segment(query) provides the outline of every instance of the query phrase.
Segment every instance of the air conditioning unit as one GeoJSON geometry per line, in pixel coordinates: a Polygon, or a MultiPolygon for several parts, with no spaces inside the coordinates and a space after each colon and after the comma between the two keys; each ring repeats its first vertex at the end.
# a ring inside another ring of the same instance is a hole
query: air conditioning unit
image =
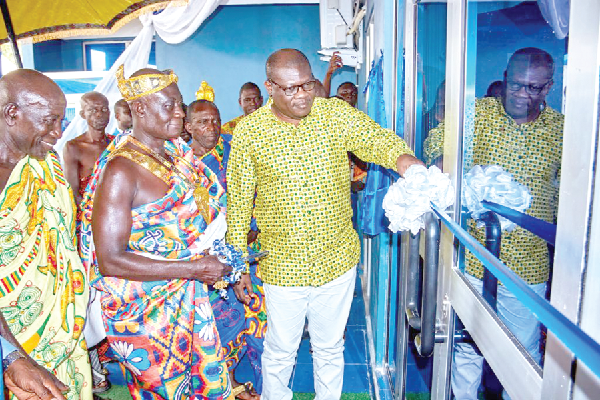
{"type": "Polygon", "coordinates": [[[359,0],[320,0],[320,11],[321,49],[318,53],[322,55],[321,60],[328,62],[334,52],[339,52],[343,62],[347,66],[359,68],[363,61],[362,37],[361,34],[362,19],[366,11],[366,6],[359,0]]]}

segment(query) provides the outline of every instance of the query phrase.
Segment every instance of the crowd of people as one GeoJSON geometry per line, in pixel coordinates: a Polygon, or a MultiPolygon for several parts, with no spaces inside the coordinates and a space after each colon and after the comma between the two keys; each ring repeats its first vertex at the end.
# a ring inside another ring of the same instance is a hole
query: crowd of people
{"type": "MultiPolygon", "coordinates": [[[[19,399],[88,399],[110,387],[104,363],[118,361],[133,399],[293,399],[288,386],[306,321],[311,341],[316,396],[320,399],[339,399],[342,392],[344,333],[353,296],[360,245],[352,220],[350,192],[362,190],[367,161],[404,173],[411,165],[423,165],[400,137],[381,127],[357,109],[358,89],[352,82],[343,82],[330,99],[331,76],[343,65],[335,53],[323,82],[315,78],[306,56],[296,49],[281,49],[270,55],[265,64],[267,103],[256,83],[246,82],[239,91],[240,116],[222,125],[219,110],[206,86],[187,107],[183,102],[175,72],[141,68],[127,77],[122,66],[116,74],[122,98],[113,107],[119,128],[114,136],[106,131],[110,116],[109,102],[102,93],[90,92],[81,97],[81,115],[87,122],[87,130],[66,144],[62,162],[52,148],[60,137],[66,101],[59,87],[42,73],[21,69],[0,78],[0,190],[1,279],[0,292],[0,334],[6,387],[19,399]],[[232,264],[214,252],[215,243],[225,240],[246,263],[236,283],[222,285],[232,271],[232,264]],[[247,357],[254,373],[253,382],[239,382],[235,372],[242,357],[247,357]]],[[[552,57],[537,48],[519,49],[509,61],[499,95],[477,101],[475,115],[474,164],[501,164],[533,192],[531,215],[553,222],[556,203],[556,178],[561,155],[562,116],[544,105],[554,71],[552,57]]],[[[504,237],[501,258],[537,291],[544,291],[548,275],[548,253],[538,240],[519,228],[504,237]]],[[[453,365],[453,390],[457,399],[476,399],[482,359],[472,345],[459,344],[453,365]]],[[[535,358],[540,326],[500,289],[498,312],[535,358]]],[[[443,154],[445,88],[441,85],[432,118],[436,123],[424,144],[427,164],[435,163],[443,154]]],[[[467,255],[467,271],[473,284],[481,286],[482,265],[467,255]]],[[[483,241],[474,223],[470,228],[473,235],[483,241]]]]}

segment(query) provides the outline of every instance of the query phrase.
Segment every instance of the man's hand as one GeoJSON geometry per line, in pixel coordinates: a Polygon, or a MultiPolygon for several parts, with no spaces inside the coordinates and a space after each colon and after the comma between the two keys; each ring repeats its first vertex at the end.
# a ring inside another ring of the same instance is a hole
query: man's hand
{"type": "Polygon", "coordinates": [[[398,157],[396,163],[397,171],[402,177],[410,166],[415,164],[425,166],[425,164],[414,156],[407,154],[403,154],[398,157]]]}
{"type": "Polygon", "coordinates": [[[342,59],[339,53],[340,52],[334,52],[332,56],[331,57],[328,68],[327,73],[329,75],[333,74],[336,70],[342,67],[343,65],[342,59]]]}
{"type": "Polygon", "coordinates": [[[60,400],[66,400],[62,393],[69,390],[68,386],[59,381],[56,377],[42,367],[38,365],[28,357],[24,357],[16,360],[4,371],[4,377],[6,388],[10,390],[19,400],[49,400],[53,399],[60,400]]]}
{"type": "Polygon", "coordinates": [[[242,274],[241,279],[233,287],[235,294],[239,301],[249,306],[251,298],[251,294],[254,293],[250,275],[248,274],[242,274]]]}
{"type": "Polygon", "coordinates": [[[198,268],[194,275],[195,275],[195,279],[211,285],[220,280],[224,276],[230,273],[232,271],[232,267],[219,261],[218,257],[214,255],[209,255],[195,261],[198,265],[198,268]]]}

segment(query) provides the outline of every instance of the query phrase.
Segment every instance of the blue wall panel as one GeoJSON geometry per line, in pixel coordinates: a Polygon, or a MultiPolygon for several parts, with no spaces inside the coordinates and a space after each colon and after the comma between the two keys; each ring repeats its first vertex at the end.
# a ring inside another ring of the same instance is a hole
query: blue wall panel
{"type": "MultiPolygon", "coordinates": [[[[159,69],[171,68],[180,76],[179,85],[186,103],[193,101],[197,90],[202,80],[206,80],[215,90],[215,102],[220,109],[222,121],[225,122],[241,114],[241,110],[238,104],[239,89],[244,82],[253,81],[260,86],[266,101],[267,95],[263,85],[265,79],[264,64],[270,53],[281,48],[296,48],[304,52],[310,60],[315,77],[323,80],[328,64],[320,60],[317,52],[320,48],[319,5],[257,5],[255,6],[221,6],[215,12],[187,41],[177,45],[169,45],[157,37],[156,46],[157,64],[159,69]]],[[[335,75],[332,84],[333,90],[344,81],[356,81],[356,75],[353,69],[343,68],[342,72],[335,75]]]]}

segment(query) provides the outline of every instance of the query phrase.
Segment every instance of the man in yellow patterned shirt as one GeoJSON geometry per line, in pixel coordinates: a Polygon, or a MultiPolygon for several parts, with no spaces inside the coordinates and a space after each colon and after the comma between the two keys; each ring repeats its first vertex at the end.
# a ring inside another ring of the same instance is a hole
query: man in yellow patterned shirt
{"type": "MultiPolygon", "coordinates": [[[[262,362],[263,372],[263,400],[292,400],[292,393],[288,385],[305,322],[307,317],[313,353],[316,395],[318,399],[339,399],[341,395],[344,362],[343,357],[343,334],[351,304],[360,249],[358,236],[352,226],[347,152],[351,151],[363,160],[398,170],[402,175],[410,165],[420,163],[401,139],[393,133],[382,128],[367,116],[339,99],[315,98],[315,80],[308,60],[300,51],[285,48],[272,54],[266,62],[266,87],[271,99],[267,104],[242,120],[238,125],[233,140],[227,176],[228,186],[228,241],[242,250],[245,246],[253,205],[263,247],[270,255],[261,261],[268,316],[268,325],[262,362]]],[[[234,290],[251,290],[248,277],[244,276],[234,290]]]]}
{"type": "Polygon", "coordinates": [[[229,135],[233,135],[234,129],[241,119],[255,111],[263,105],[263,98],[259,87],[254,82],[247,82],[241,87],[238,101],[243,110],[244,114],[235,118],[227,123],[223,124],[221,128],[222,132],[229,135]]]}
{"type": "MultiPolygon", "coordinates": [[[[551,56],[545,51],[535,48],[523,48],[514,53],[510,59],[504,77],[504,91],[500,98],[493,97],[476,100],[472,152],[474,165],[499,165],[511,174],[520,183],[528,187],[532,196],[532,205],[525,213],[553,224],[557,208],[558,188],[558,177],[562,152],[563,116],[545,105],[545,98],[553,82],[554,63],[551,56]]],[[[543,297],[549,275],[549,254],[546,242],[523,228],[518,227],[510,232],[503,232],[500,259],[543,297]]],[[[540,337],[539,323],[533,314],[502,286],[498,286],[498,314],[536,361],[540,361],[539,341],[540,337]]],[[[456,345],[452,376],[452,386],[456,399],[476,399],[481,376],[482,358],[470,345],[462,343],[456,345]]],[[[432,130],[425,143],[426,162],[431,163],[443,154],[444,123],[432,130]]],[[[466,252],[466,276],[477,289],[482,287],[483,266],[472,253],[466,252]]],[[[475,221],[469,220],[469,232],[481,242],[485,244],[485,233],[483,228],[477,229],[475,221]]]]}

